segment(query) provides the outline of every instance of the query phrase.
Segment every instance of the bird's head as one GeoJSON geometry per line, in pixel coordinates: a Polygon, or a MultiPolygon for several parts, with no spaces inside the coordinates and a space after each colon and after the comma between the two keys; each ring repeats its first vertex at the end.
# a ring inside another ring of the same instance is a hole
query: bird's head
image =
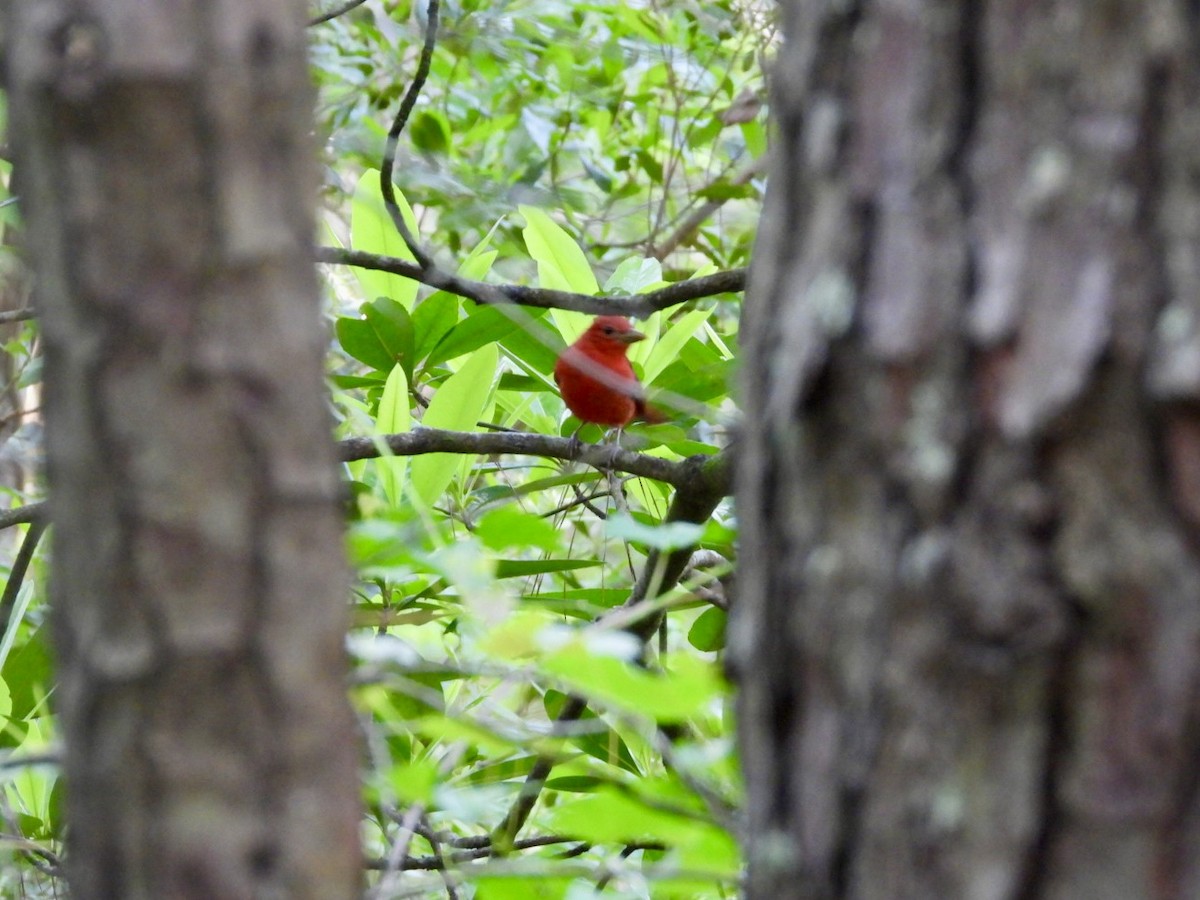
{"type": "Polygon", "coordinates": [[[599,316],[593,322],[587,332],[590,340],[603,344],[629,345],[645,339],[645,335],[635,329],[627,318],[622,316],[599,316]]]}

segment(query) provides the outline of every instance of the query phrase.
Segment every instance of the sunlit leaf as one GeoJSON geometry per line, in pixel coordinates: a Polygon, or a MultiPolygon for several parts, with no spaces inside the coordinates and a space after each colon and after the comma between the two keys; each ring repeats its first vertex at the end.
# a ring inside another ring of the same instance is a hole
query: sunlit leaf
{"type": "Polygon", "coordinates": [[[487,546],[494,550],[534,547],[551,553],[559,547],[559,532],[550,522],[536,514],[523,512],[510,506],[504,506],[490,511],[476,524],[476,534],[487,546]]]}
{"type": "MultiPolygon", "coordinates": [[[[387,213],[379,186],[380,173],[375,169],[368,169],[360,178],[355,189],[351,206],[351,245],[353,249],[412,261],[414,258],[403,241],[387,213]]],[[[364,295],[369,299],[382,296],[391,298],[410,308],[418,290],[417,282],[394,274],[355,267],[353,271],[362,286],[364,295]]],[[[413,234],[417,235],[417,223],[414,213],[399,188],[395,188],[396,200],[404,220],[413,234]]]]}
{"type": "Polygon", "coordinates": [[[518,210],[527,223],[522,233],[529,254],[538,265],[539,283],[543,288],[590,294],[598,293],[599,287],[586,258],[573,238],[543,211],[534,207],[520,206],[518,210]]]}
{"type": "MultiPolygon", "coordinates": [[[[461,368],[440,386],[421,419],[421,426],[451,430],[475,430],[476,422],[481,419],[492,395],[492,388],[498,362],[498,351],[494,344],[488,344],[476,351],[461,368]]],[[[417,495],[427,504],[432,504],[440,497],[452,479],[462,459],[452,454],[426,454],[413,459],[410,473],[412,486],[417,495]]]]}
{"type": "Polygon", "coordinates": [[[724,610],[714,607],[703,612],[694,622],[688,633],[688,642],[701,651],[710,652],[724,649],[725,643],[726,614],[724,610]]]}
{"type": "MultiPolygon", "coordinates": [[[[397,363],[390,373],[381,396],[376,424],[377,435],[408,432],[411,427],[411,415],[407,380],[403,367],[397,363]]],[[[403,488],[410,458],[385,455],[376,460],[379,483],[389,503],[394,506],[400,503],[403,496],[403,488]]]]}

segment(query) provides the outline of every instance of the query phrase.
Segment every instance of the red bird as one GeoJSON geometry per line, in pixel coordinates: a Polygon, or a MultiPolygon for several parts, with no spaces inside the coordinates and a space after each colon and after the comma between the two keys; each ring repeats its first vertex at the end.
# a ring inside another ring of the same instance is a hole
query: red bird
{"type": "Polygon", "coordinates": [[[628,347],[646,337],[634,328],[626,317],[618,316],[599,316],[575,343],[565,350],[557,361],[554,370],[554,377],[566,405],[583,422],[621,428],[638,418],[651,422],[665,421],[661,413],[646,404],[644,388],[638,380],[627,357],[628,347]]]}

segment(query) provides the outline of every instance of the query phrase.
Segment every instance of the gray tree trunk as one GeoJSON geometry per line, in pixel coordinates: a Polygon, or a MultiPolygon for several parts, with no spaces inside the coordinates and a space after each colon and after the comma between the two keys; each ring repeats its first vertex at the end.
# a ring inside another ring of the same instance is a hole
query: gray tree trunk
{"type": "Polygon", "coordinates": [[[742,544],[739,600],[730,633],[749,806],[750,898],[1194,900],[1200,891],[1200,7],[1183,0],[925,0],[785,2],[786,43],[774,73],[775,158],[743,326],[745,433],[737,478],[742,544]]]}
{"type": "Polygon", "coordinates": [[[345,579],[336,470],[322,383],[323,337],[310,249],[315,182],[302,4],[287,0],[10,0],[6,5],[7,69],[19,179],[46,340],[46,430],[54,534],[52,580],[60,685],[55,698],[65,733],[69,877],[77,898],[346,898],[356,896],[360,866],[355,738],[344,682],[345,579]]]}

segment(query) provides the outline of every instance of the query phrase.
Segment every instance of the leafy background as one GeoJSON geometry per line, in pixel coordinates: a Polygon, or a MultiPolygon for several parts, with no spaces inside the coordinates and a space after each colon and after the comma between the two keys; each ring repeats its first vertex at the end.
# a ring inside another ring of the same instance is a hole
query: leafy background
{"type": "MultiPolygon", "coordinates": [[[[663,521],[676,488],[541,455],[447,453],[395,456],[346,462],[351,491],[348,545],[356,575],[351,602],[352,692],[364,734],[365,850],[373,896],[581,897],[705,897],[734,895],[742,861],[735,837],[740,796],[728,691],[719,669],[737,531],[727,502],[704,525],[663,521]],[[679,585],[624,609],[640,576],[652,587],[663,573],[653,554],[696,544],[697,550],[679,585]],[[541,759],[549,771],[527,821],[513,822],[521,791],[541,759]],[[649,645],[620,626],[667,613],[649,645]],[[570,696],[588,701],[576,721],[559,721],[570,696]]],[[[747,264],[763,183],[761,171],[766,144],[763,67],[775,36],[765,2],[487,2],[463,0],[445,5],[430,72],[401,139],[394,179],[407,223],[442,268],[474,280],[620,297],[747,264]]],[[[579,424],[564,409],[550,376],[556,354],[591,318],[579,312],[482,305],[388,272],[325,264],[331,398],[338,438],[405,433],[415,428],[570,435],[579,424]]],[[[423,4],[370,1],[310,30],[323,168],[321,244],[412,260],[382,203],[378,173],[384,139],[417,66],[426,20],[423,4]]],[[[22,523],[0,533],[9,570],[0,657],[3,764],[3,896],[57,896],[62,827],[54,749],[53,680],[46,647],[43,544],[23,579],[17,549],[35,545],[39,525],[22,523]]],[[[624,446],[669,461],[719,453],[728,440],[740,294],[724,294],[671,307],[638,324],[650,336],[630,354],[656,402],[673,413],[672,422],[629,429],[624,446]]],[[[37,326],[33,320],[7,325],[11,384],[32,399],[18,438],[36,441],[37,326]]],[[[24,509],[42,495],[38,477],[28,473],[10,503],[24,509]]],[[[8,238],[19,225],[9,203],[0,209],[8,238]]],[[[4,245],[5,278],[15,278],[12,251],[4,245]]],[[[603,438],[592,425],[580,437],[603,438]]]]}

